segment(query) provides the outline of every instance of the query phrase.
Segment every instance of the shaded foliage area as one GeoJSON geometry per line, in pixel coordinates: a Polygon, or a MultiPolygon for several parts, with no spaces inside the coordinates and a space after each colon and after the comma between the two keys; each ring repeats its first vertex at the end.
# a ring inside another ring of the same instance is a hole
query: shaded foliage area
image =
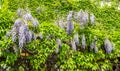
{"type": "MultiPolygon", "coordinates": [[[[23,69],[23,71],[26,64],[31,63],[29,64],[35,71],[44,70],[42,71],[67,70],[87,70],[112,70],[112,66],[114,66],[113,64],[118,62],[118,58],[120,53],[120,46],[119,48],[120,43],[119,36],[120,36],[119,27],[120,20],[119,16],[120,12],[116,9],[117,5],[117,1],[111,1],[111,6],[106,5],[102,7],[100,7],[98,3],[95,2],[97,1],[86,0],[78,1],[80,0],[73,1],[75,0],[43,0],[45,1],[39,0],[36,1],[32,0],[20,0],[22,1],[16,0],[6,0],[2,1],[2,7],[0,10],[0,57],[2,57],[6,58],[5,60],[0,62],[1,67],[2,65],[7,67],[11,66],[10,70],[14,70],[14,66],[18,64],[15,63],[18,63],[19,69],[19,70],[23,69]],[[32,16],[37,18],[39,23],[39,25],[38,25],[34,28],[31,22],[29,20],[28,23],[27,22],[30,31],[32,31],[35,39],[30,42],[26,44],[25,48],[32,51],[37,51],[37,53],[35,54],[25,54],[26,57],[25,57],[28,62],[19,62],[21,60],[17,59],[21,57],[21,53],[18,51],[16,54],[14,48],[18,48],[19,50],[18,42],[13,42],[11,37],[8,38],[5,36],[7,32],[8,31],[14,27],[15,26],[12,26],[16,20],[16,19],[20,17],[16,14],[16,12],[18,8],[27,9],[25,10],[30,10],[32,16]],[[78,21],[74,20],[73,16],[68,19],[69,11],[73,11],[73,14],[80,11],[81,9],[86,12],[88,11],[88,15],[94,14],[95,18],[95,21],[93,27],[91,24],[90,17],[87,18],[90,19],[86,22],[88,23],[84,25],[84,29],[80,27],[80,22],[82,21],[78,21]],[[111,54],[108,54],[104,51],[108,50],[103,49],[104,47],[104,41],[107,37],[110,40],[109,43],[114,43],[114,50],[109,52],[107,52],[111,54]],[[59,20],[63,20],[63,23],[71,24],[66,26],[68,26],[69,27],[64,26],[64,28],[60,25],[54,25],[56,21],[58,23],[59,20]],[[69,30],[73,24],[72,31],[70,31],[70,34],[66,34],[69,30]],[[89,49],[93,44],[94,46],[94,50],[89,49]],[[97,37],[97,41],[95,43],[95,39],[94,35],[95,36],[97,37]],[[57,47],[60,46],[59,50],[58,51],[57,47]],[[84,45],[83,49],[80,48],[84,45]],[[68,22],[72,21],[72,23],[68,22]]],[[[115,64],[116,68],[119,66],[115,64]]],[[[28,70],[30,69],[25,68],[28,70]]]]}

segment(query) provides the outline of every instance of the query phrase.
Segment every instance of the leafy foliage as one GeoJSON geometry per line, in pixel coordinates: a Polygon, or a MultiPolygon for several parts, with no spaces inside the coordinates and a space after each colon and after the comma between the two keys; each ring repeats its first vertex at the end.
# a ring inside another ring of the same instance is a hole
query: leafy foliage
{"type": "Polygon", "coordinates": [[[14,47],[20,47],[16,44],[19,44],[12,41],[12,37],[6,37],[6,32],[10,30],[15,21],[18,17],[16,13],[15,13],[19,7],[20,8],[27,9],[31,10],[31,15],[37,19],[38,19],[39,25],[35,26],[35,28],[31,26],[31,22],[28,22],[29,29],[34,32],[34,35],[39,37],[26,44],[26,48],[33,51],[37,51],[37,54],[27,56],[27,60],[28,58],[30,60],[30,64],[34,69],[38,71],[47,69],[47,63],[52,63],[53,67],[55,67],[55,66],[59,69],[71,71],[69,70],[78,70],[76,71],[82,70],[86,70],[84,71],[91,70],[102,70],[102,69],[106,70],[110,70],[112,69],[112,65],[111,61],[115,62],[116,63],[120,53],[120,46],[119,48],[120,42],[120,31],[119,26],[120,20],[119,16],[120,12],[117,8],[117,1],[111,1],[111,6],[106,5],[102,7],[101,8],[99,4],[100,0],[97,2],[94,0],[43,0],[45,1],[39,0],[35,0],[37,1],[31,0],[20,0],[22,1],[16,0],[4,0],[3,2],[2,0],[2,5],[0,11],[0,57],[4,57],[7,59],[4,61],[0,61],[0,65],[4,64],[5,65],[14,65],[16,60],[20,57],[19,51],[16,55],[14,47]],[[92,16],[87,18],[87,24],[84,25],[84,28],[80,28],[80,21],[76,21],[71,18],[72,21],[74,25],[74,28],[71,34],[67,35],[66,32],[66,28],[62,29],[58,26],[56,26],[54,22],[59,18],[61,21],[61,17],[65,22],[69,11],[79,12],[81,9],[85,11],[87,10],[88,16],[92,16]],[[103,51],[104,41],[106,38],[110,38],[109,39],[114,45],[115,46],[113,50],[110,54],[106,54],[104,50],[103,51]],[[58,46],[56,42],[57,38],[61,40],[61,44],[60,49],[58,54],[55,53],[57,46],[58,46]],[[85,50],[81,50],[80,48],[82,43],[82,38],[84,34],[85,46],[85,50]],[[74,44],[78,44],[77,45],[76,51],[73,51],[71,47],[71,39],[74,44]],[[97,48],[95,52],[92,50],[90,50],[90,44],[93,43],[97,48]],[[97,42],[93,42],[94,40],[94,36],[98,37],[97,38],[97,42]],[[95,25],[91,25],[91,23],[93,24],[95,25]],[[76,35],[74,34],[79,33],[76,35]]]}

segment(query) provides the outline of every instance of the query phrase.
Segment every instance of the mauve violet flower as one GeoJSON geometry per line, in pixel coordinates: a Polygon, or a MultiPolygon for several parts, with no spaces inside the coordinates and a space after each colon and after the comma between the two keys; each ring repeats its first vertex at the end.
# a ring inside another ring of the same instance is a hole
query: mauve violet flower
{"type": "Polygon", "coordinates": [[[95,35],[94,38],[90,45],[91,50],[93,50],[96,46],[97,37],[95,35]]]}
{"type": "Polygon", "coordinates": [[[26,42],[25,34],[26,30],[26,27],[25,26],[21,26],[19,30],[19,47],[21,47],[21,48],[25,46],[26,42]]]}
{"type": "Polygon", "coordinates": [[[94,24],[95,20],[95,16],[96,15],[92,14],[90,16],[90,21],[92,25],[94,24]]]}
{"type": "Polygon", "coordinates": [[[60,49],[62,45],[62,43],[60,39],[58,39],[56,40],[57,46],[55,50],[56,53],[59,53],[60,51],[60,49]]]}
{"type": "Polygon", "coordinates": [[[30,12],[25,13],[22,17],[24,19],[28,21],[32,20],[33,18],[30,12]]]}
{"type": "Polygon", "coordinates": [[[86,12],[88,11],[84,12],[80,20],[81,23],[86,24],[88,21],[88,12],[86,12]]]}
{"type": "Polygon", "coordinates": [[[81,9],[77,14],[79,20],[81,21],[82,18],[84,14],[84,11],[81,9]]]}
{"type": "Polygon", "coordinates": [[[96,41],[97,41],[97,37],[95,35],[94,38],[91,44],[90,43],[90,48],[92,51],[93,49],[95,53],[98,53],[98,49],[96,41]]]}
{"type": "Polygon", "coordinates": [[[74,25],[72,21],[67,21],[67,30],[66,28],[67,32],[68,35],[72,33],[74,29],[74,25]]]}
{"type": "Polygon", "coordinates": [[[20,18],[18,18],[15,22],[13,27],[15,27],[18,32],[19,28],[20,27],[22,26],[20,25],[24,24],[24,21],[20,18]]]}
{"type": "Polygon", "coordinates": [[[79,45],[79,36],[77,32],[75,35],[74,33],[74,40],[76,45],[79,45]]]}
{"type": "Polygon", "coordinates": [[[69,13],[67,17],[67,21],[72,20],[72,17],[73,11],[69,11],[69,13]]]}
{"type": "Polygon", "coordinates": [[[113,45],[111,43],[109,39],[106,39],[104,42],[104,47],[107,54],[110,54],[111,53],[113,49],[113,45]]]}
{"type": "Polygon", "coordinates": [[[15,42],[16,42],[17,38],[18,35],[16,34],[18,33],[16,27],[13,27],[12,30],[12,41],[15,42]]]}
{"type": "Polygon", "coordinates": [[[74,40],[71,40],[71,46],[73,51],[76,51],[76,45],[74,40]]]}
{"type": "Polygon", "coordinates": [[[86,41],[84,33],[82,36],[82,44],[81,46],[84,50],[86,46],[86,41]]]}
{"type": "Polygon", "coordinates": [[[25,30],[25,34],[26,42],[27,43],[31,42],[32,38],[32,32],[28,30],[30,29],[26,28],[25,30]]]}

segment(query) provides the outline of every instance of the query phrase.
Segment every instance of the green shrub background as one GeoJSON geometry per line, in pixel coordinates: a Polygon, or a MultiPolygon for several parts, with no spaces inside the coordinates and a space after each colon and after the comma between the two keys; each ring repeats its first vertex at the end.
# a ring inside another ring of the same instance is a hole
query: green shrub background
{"type": "Polygon", "coordinates": [[[0,62],[0,64],[14,64],[15,60],[21,55],[17,55],[12,52],[7,54],[5,50],[10,47],[13,47],[14,43],[12,42],[11,38],[7,39],[5,35],[6,35],[6,32],[10,30],[15,21],[18,17],[16,13],[16,10],[19,8],[27,8],[31,11],[33,16],[37,18],[39,21],[39,26],[33,31],[36,32],[41,32],[44,36],[44,40],[35,40],[28,44],[27,44],[26,48],[33,50],[37,50],[39,52],[35,55],[33,55],[26,57],[31,60],[30,61],[31,64],[35,70],[45,70],[45,66],[43,67],[39,66],[42,64],[44,65],[46,60],[50,54],[54,52],[56,47],[56,42],[55,42],[57,38],[60,38],[62,42],[64,41],[74,37],[72,35],[68,38],[65,31],[54,25],[54,22],[58,20],[60,18],[66,18],[67,15],[70,10],[77,11],[79,11],[81,9],[85,10],[89,10],[89,12],[94,13],[96,17],[95,26],[91,28],[90,26],[86,26],[84,30],[79,29],[77,23],[78,22],[75,22],[75,26],[74,33],[77,32],[78,32],[80,36],[79,36],[80,38],[82,33],[84,33],[86,35],[87,43],[88,47],[90,43],[90,42],[93,38],[94,35],[98,37],[97,45],[99,50],[100,51],[96,54],[93,52],[86,51],[84,52],[79,51],[73,52],[67,44],[63,43],[62,43],[62,48],[60,52],[61,53],[56,56],[60,58],[59,59],[56,63],[61,69],[71,71],[76,70],[74,71],[87,70],[89,69],[94,70],[98,70],[102,69],[107,70],[111,70],[112,68],[111,62],[109,61],[113,59],[116,64],[117,60],[117,57],[119,57],[120,51],[120,26],[119,28],[120,23],[120,19],[119,14],[120,16],[120,12],[118,9],[117,11],[118,1],[116,0],[112,0],[111,6],[107,6],[107,5],[102,7],[101,8],[99,4],[96,4],[101,1],[99,0],[43,0],[2,0],[2,5],[0,11],[0,49],[2,49],[1,53],[0,51],[0,56],[2,56],[6,57],[6,61],[4,61],[0,62]],[[110,54],[105,54],[101,48],[102,43],[103,45],[104,40],[107,37],[115,44],[115,48],[113,52],[110,54]],[[46,39],[47,33],[49,33],[49,35],[55,35],[56,37],[50,40],[46,39]],[[39,11],[36,9],[39,8],[39,11]]]}

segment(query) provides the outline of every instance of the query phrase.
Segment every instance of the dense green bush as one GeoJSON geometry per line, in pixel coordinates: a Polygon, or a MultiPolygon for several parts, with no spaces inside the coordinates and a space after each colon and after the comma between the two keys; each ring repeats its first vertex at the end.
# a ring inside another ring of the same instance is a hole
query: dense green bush
{"type": "Polygon", "coordinates": [[[2,7],[0,10],[0,57],[5,57],[6,59],[5,61],[1,61],[0,64],[3,65],[14,65],[15,61],[20,57],[20,53],[16,54],[15,55],[13,47],[17,44],[13,42],[11,37],[7,38],[6,36],[6,32],[10,30],[15,21],[18,17],[15,12],[18,8],[22,8],[31,10],[33,16],[37,18],[39,21],[39,25],[35,28],[31,27],[31,25],[29,25],[31,31],[32,30],[36,35],[42,32],[43,38],[42,40],[38,39],[34,40],[26,45],[26,48],[33,51],[37,51],[37,54],[28,56],[27,59],[30,59],[30,64],[34,69],[38,71],[41,70],[46,70],[47,66],[47,60],[51,60],[56,63],[54,63],[50,65],[55,65],[60,69],[71,71],[75,71],[86,70],[84,71],[93,70],[102,70],[102,69],[106,70],[110,70],[112,69],[112,65],[111,61],[112,61],[117,64],[117,57],[119,57],[120,51],[120,46],[119,48],[120,42],[120,31],[119,26],[120,20],[119,16],[120,12],[116,9],[117,7],[117,1],[111,1],[113,5],[109,6],[105,5],[106,6],[101,7],[93,0],[66,0],[43,0],[45,1],[39,0],[35,0],[37,1],[31,0],[20,0],[22,1],[16,0],[6,0],[2,1],[2,7]],[[87,10],[91,13],[94,13],[96,17],[95,25],[93,27],[89,26],[90,22],[86,25],[84,29],[80,29],[78,24],[80,23],[74,21],[74,27],[75,27],[74,31],[71,35],[67,35],[65,30],[64,30],[59,27],[54,25],[56,21],[60,19],[61,18],[66,21],[67,13],[71,10],[78,12],[80,9],[87,10]],[[95,35],[98,39],[97,44],[98,49],[98,53],[95,53],[92,51],[87,50],[83,52],[78,50],[74,52],[69,45],[64,42],[67,41],[71,41],[69,40],[73,38],[74,33],[78,32],[79,36],[80,44],[81,40],[82,34],[85,34],[86,38],[87,49],[89,49],[91,40],[92,40],[95,35]],[[110,54],[106,54],[102,49],[104,41],[106,37],[110,39],[115,45],[114,51],[110,54]],[[55,52],[55,48],[57,47],[56,40],[58,38],[62,41],[62,45],[61,48],[60,53],[56,55],[55,52]],[[49,38],[48,40],[49,36],[53,36],[50,39],[49,38]],[[7,49],[8,49],[12,50],[8,52],[7,49]],[[54,58],[52,59],[49,58],[54,58]]]}

